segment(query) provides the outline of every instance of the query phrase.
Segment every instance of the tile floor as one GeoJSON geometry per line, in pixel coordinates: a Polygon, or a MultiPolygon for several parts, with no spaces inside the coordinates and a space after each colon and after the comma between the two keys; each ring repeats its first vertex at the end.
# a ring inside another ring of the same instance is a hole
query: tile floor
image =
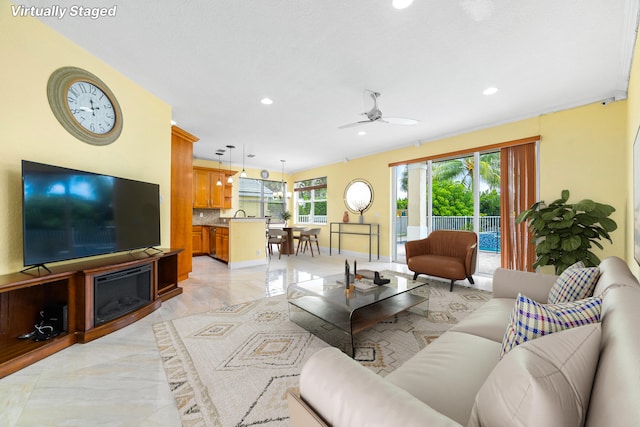
{"type": "MultiPolygon", "coordinates": [[[[181,425],[174,399],[169,388],[155,342],[152,325],[158,322],[181,317],[226,305],[284,293],[288,284],[343,271],[344,257],[337,255],[329,256],[326,252],[313,258],[307,254],[279,259],[275,255],[266,266],[229,270],[224,264],[206,257],[194,257],[193,271],[187,279],[179,284],[185,290],[182,294],[164,303],[160,309],[134,324],[87,344],[77,344],[0,380],[0,427],[57,426],[167,426],[173,427],[181,425]]],[[[359,268],[407,272],[406,265],[386,262],[369,262],[365,259],[357,259],[359,268]]],[[[478,276],[474,286],[490,290],[491,278],[478,276]]]]}

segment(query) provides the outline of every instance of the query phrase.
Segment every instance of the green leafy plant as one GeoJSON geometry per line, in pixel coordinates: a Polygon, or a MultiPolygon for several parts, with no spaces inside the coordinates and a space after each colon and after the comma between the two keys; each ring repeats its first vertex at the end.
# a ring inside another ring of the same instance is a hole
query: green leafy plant
{"type": "Polygon", "coordinates": [[[286,222],[287,221],[291,218],[291,213],[288,211],[283,211],[280,215],[281,219],[286,222]]]}
{"type": "Polygon", "coordinates": [[[567,203],[570,194],[568,190],[563,190],[560,199],[556,200],[547,206],[543,201],[536,202],[529,209],[522,212],[516,219],[517,223],[527,222],[529,228],[536,240],[536,253],[537,259],[533,265],[534,269],[540,266],[551,265],[555,266],[555,273],[559,274],[575,262],[582,261],[587,266],[598,266],[601,260],[591,251],[592,244],[603,250],[599,241],[603,238],[613,243],[609,233],[617,229],[617,223],[608,217],[616,210],[612,206],[595,202],[587,198],[575,204],[567,203]]]}

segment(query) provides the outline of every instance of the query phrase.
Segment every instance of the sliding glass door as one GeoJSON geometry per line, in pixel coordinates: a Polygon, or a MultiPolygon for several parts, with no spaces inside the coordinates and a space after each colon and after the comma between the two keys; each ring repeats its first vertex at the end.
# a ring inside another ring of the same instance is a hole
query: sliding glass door
{"type": "Polygon", "coordinates": [[[404,254],[404,241],[425,238],[432,230],[447,229],[475,231],[479,236],[479,263],[477,272],[490,275],[500,264],[500,151],[482,153],[478,152],[459,157],[395,166],[393,173],[395,185],[393,203],[395,210],[393,229],[394,230],[395,252],[393,259],[399,262],[406,262],[404,254]]]}

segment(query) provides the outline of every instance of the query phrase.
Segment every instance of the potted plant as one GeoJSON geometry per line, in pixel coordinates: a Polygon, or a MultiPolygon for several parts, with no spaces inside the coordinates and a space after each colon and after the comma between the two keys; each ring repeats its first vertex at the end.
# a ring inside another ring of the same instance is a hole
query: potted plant
{"type": "Polygon", "coordinates": [[[291,217],[291,213],[288,211],[282,211],[280,215],[281,218],[284,222],[286,227],[287,224],[287,222],[291,217]]]}
{"type": "Polygon", "coordinates": [[[364,223],[364,219],[363,214],[369,207],[370,206],[370,202],[364,201],[354,201],[353,204],[354,209],[359,212],[360,216],[359,217],[359,222],[360,224],[364,223]]]}
{"type": "Polygon", "coordinates": [[[532,267],[535,268],[547,265],[553,265],[557,275],[576,262],[581,261],[587,266],[598,266],[601,260],[591,251],[592,244],[603,250],[599,241],[603,238],[613,243],[609,233],[617,229],[616,222],[608,217],[616,210],[612,206],[595,202],[589,199],[585,199],[575,204],[567,203],[570,195],[569,190],[563,190],[560,199],[556,200],[547,206],[543,201],[536,202],[529,209],[522,212],[516,219],[517,223],[527,222],[529,229],[536,240],[536,254],[537,258],[532,267]]]}

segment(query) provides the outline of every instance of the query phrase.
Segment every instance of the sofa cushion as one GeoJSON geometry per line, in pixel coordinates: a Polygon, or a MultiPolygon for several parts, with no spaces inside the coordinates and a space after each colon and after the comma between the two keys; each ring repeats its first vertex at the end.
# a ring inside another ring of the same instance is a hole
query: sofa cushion
{"type": "Polygon", "coordinates": [[[589,297],[593,295],[593,291],[600,275],[600,270],[596,267],[586,267],[581,260],[563,271],[549,291],[548,302],[554,304],[579,300],[589,297]]]}
{"type": "Polygon", "coordinates": [[[500,358],[516,346],[526,341],[566,329],[601,321],[600,317],[602,301],[602,297],[593,297],[573,302],[558,304],[541,304],[519,293],[503,339],[500,358]]]}
{"type": "Polygon", "coordinates": [[[387,381],[403,389],[438,412],[463,425],[467,424],[477,392],[498,361],[500,343],[465,333],[447,331],[399,367],[385,377],[387,381]]]}
{"type": "Polygon", "coordinates": [[[559,332],[521,345],[512,351],[496,366],[478,392],[469,422],[469,426],[544,426],[549,427],[582,426],[585,422],[593,380],[599,356],[601,332],[600,324],[593,324],[559,332]]]}
{"type": "Polygon", "coordinates": [[[447,256],[426,254],[428,255],[420,255],[409,258],[407,264],[409,270],[438,277],[443,277],[461,280],[466,278],[464,258],[458,258],[447,256]]]}
{"type": "Polygon", "coordinates": [[[514,298],[492,298],[449,329],[450,331],[463,332],[482,337],[501,343],[505,334],[505,327],[508,323],[513,310],[514,302],[514,298]]]}
{"type": "Polygon", "coordinates": [[[327,424],[335,427],[352,426],[383,426],[400,425],[404,427],[420,427],[426,425],[437,427],[451,427],[459,425],[415,398],[406,391],[387,382],[384,378],[363,366],[336,348],[328,347],[318,351],[305,362],[300,375],[300,394],[305,403],[311,407],[327,424]]]}
{"type": "Polygon", "coordinates": [[[640,415],[640,358],[640,289],[636,286],[620,286],[615,288],[610,286],[603,300],[602,311],[602,326],[601,351],[592,391],[586,427],[615,426],[637,426],[640,415]]]}
{"type": "Polygon", "coordinates": [[[599,266],[600,272],[600,277],[594,291],[593,295],[597,296],[603,294],[607,288],[613,285],[621,285],[639,288],[640,284],[623,259],[615,256],[604,258],[599,266]]]}

